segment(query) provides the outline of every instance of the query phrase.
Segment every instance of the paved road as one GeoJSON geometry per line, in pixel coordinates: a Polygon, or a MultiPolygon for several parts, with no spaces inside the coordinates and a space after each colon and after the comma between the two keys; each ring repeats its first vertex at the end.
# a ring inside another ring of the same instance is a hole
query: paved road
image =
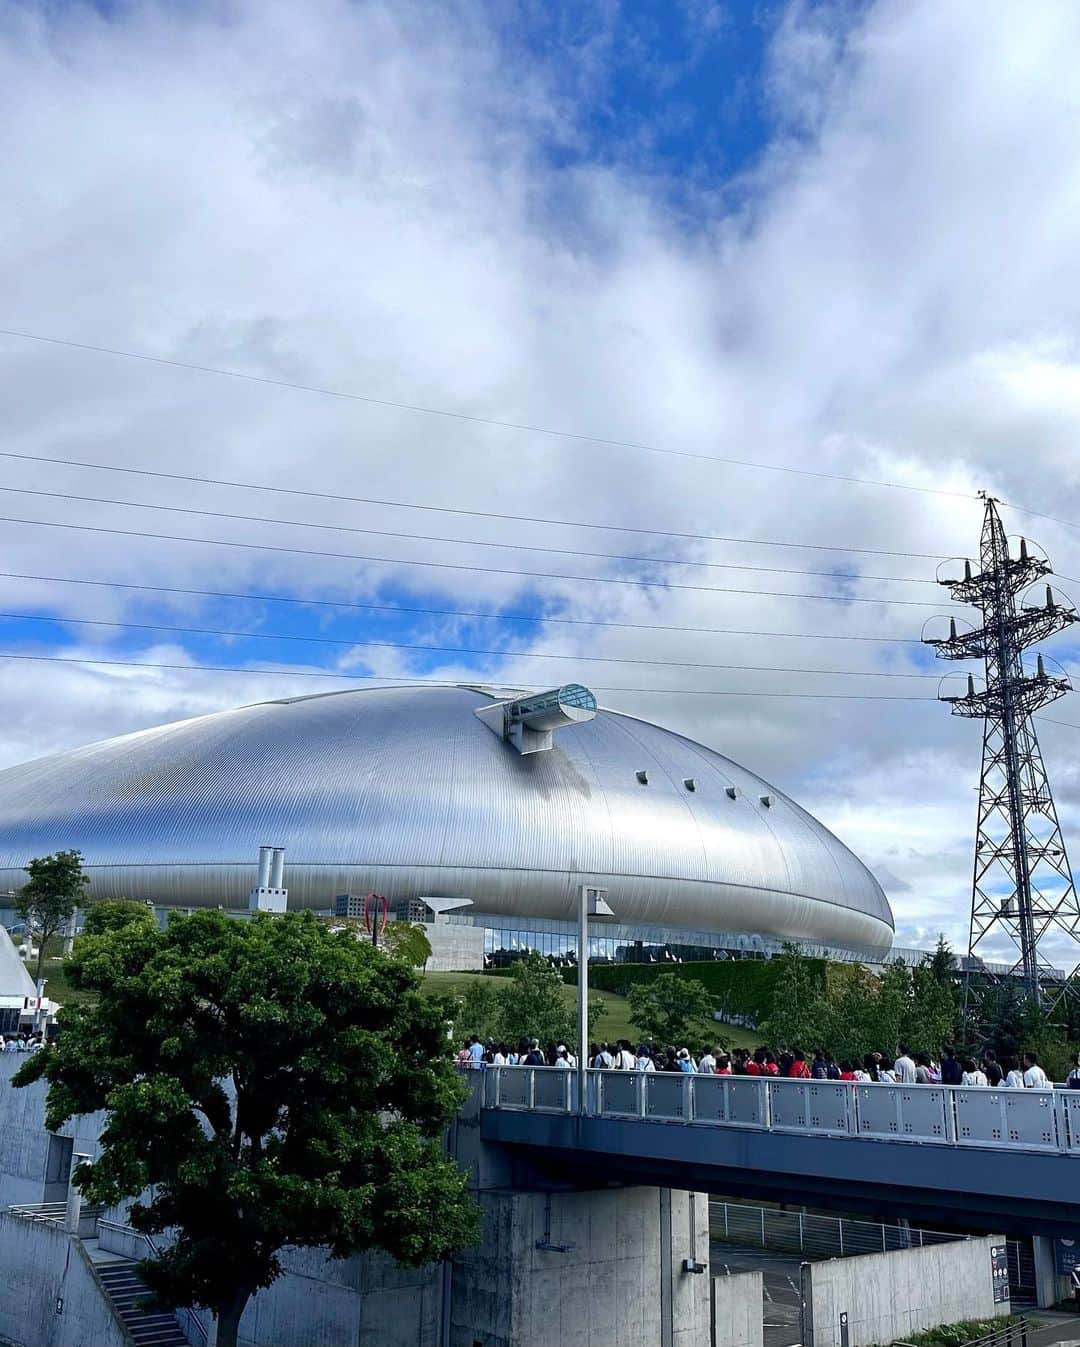
{"type": "Polygon", "coordinates": [[[710,1249],[711,1264],[714,1275],[760,1270],[763,1275],[764,1317],[764,1347],[801,1347],[800,1298],[800,1263],[805,1259],[797,1254],[789,1254],[714,1240],[710,1249]]]}
{"type": "Polygon", "coordinates": [[[1043,1321],[1044,1326],[1028,1333],[1028,1347],[1080,1347],[1080,1317],[1049,1311],[1034,1310],[1030,1312],[1032,1317],[1043,1321]]]}

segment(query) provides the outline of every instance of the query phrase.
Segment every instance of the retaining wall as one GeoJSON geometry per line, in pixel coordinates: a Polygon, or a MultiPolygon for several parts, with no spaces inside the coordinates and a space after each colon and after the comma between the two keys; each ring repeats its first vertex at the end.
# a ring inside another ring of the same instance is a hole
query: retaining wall
{"type": "Polygon", "coordinates": [[[114,1315],[108,1299],[91,1271],[90,1262],[80,1242],[51,1223],[35,1222],[0,1211],[0,1336],[20,1347],[127,1347],[128,1340],[114,1315]]]}
{"type": "Polygon", "coordinates": [[[763,1274],[759,1272],[745,1272],[711,1278],[712,1312],[712,1347],[763,1347],[763,1274]]]}
{"type": "Polygon", "coordinates": [[[988,1236],[939,1245],[818,1262],[810,1266],[810,1313],[813,1330],[806,1347],[866,1347],[870,1344],[890,1343],[939,1325],[1009,1314],[1009,1303],[994,1303],[991,1247],[1005,1245],[1004,1237],[988,1236]],[[847,1337],[844,1343],[840,1316],[847,1315],[847,1337]]]}

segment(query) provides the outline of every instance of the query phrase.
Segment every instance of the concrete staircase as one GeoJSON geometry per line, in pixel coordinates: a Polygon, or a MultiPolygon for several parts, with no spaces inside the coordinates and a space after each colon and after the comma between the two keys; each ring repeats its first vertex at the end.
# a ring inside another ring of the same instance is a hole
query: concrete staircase
{"type": "Polygon", "coordinates": [[[128,1333],[137,1347],[188,1347],[187,1341],[174,1315],[170,1312],[152,1305],[142,1309],[141,1304],[150,1294],[134,1260],[119,1259],[105,1263],[96,1263],[95,1269],[128,1333]]]}

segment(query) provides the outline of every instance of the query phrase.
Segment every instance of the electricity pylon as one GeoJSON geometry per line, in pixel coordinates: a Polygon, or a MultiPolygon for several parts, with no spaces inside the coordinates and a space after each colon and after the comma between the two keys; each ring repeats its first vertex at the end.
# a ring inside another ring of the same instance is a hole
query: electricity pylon
{"type": "Polygon", "coordinates": [[[995,499],[986,495],[978,574],[966,561],[963,579],[941,579],[953,598],[981,610],[982,626],[963,632],[951,618],[948,638],[926,640],[943,659],[984,659],[985,687],[979,691],[969,673],[965,696],[942,695],[954,714],[984,720],[983,751],[976,836],[969,955],[989,936],[1006,936],[1016,956],[1010,975],[1021,977],[1027,995],[1039,1006],[1049,981],[1061,982],[1039,948],[1044,936],[1054,927],[1080,942],[1080,907],[1032,716],[1039,708],[1072,690],[1067,678],[1047,673],[1040,654],[1033,674],[1024,671],[1023,651],[1077,621],[1077,611],[1057,601],[1048,583],[1036,606],[1023,603],[1022,593],[1053,571],[1048,561],[1030,554],[1025,538],[1020,540],[1018,556],[1011,556],[995,499]]]}

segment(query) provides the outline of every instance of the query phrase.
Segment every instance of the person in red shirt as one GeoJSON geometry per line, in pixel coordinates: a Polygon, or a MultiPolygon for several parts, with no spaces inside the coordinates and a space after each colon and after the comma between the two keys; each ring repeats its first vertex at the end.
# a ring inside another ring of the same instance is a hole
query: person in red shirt
{"type": "Polygon", "coordinates": [[[851,1062],[847,1060],[840,1061],[840,1080],[845,1081],[854,1082],[856,1078],[853,1067],[851,1062]]]}
{"type": "Polygon", "coordinates": [[[779,1075],[779,1068],[774,1054],[767,1048],[762,1051],[762,1059],[761,1074],[771,1076],[775,1076],[779,1075]]]}
{"type": "Polygon", "coordinates": [[[794,1050],[793,1055],[794,1060],[787,1074],[790,1078],[799,1079],[809,1079],[811,1073],[805,1058],[805,1053],[800,1050],[794,1050]]]}
{"type": "Polygon", "coordinates": [[[715,1055],[715,1074],[729,1076],[733,1074],[732,1070],[730,1057],[726,1054],[718,1052],[715,1055]]]}

